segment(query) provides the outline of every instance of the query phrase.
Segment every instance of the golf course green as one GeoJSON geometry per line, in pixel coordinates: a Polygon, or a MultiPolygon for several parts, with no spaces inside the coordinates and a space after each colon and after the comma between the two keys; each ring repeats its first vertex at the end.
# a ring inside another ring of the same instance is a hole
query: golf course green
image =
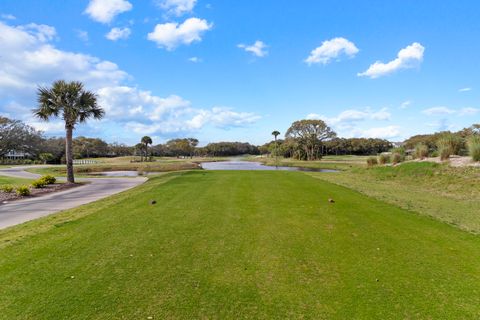
{"type": "Polygon", "coordinates": [[[325,319],[480,319],[480,237],[447,224],[368,197],[357,192],[313,177],[301,172],[269,171],[190,171],[169,173],[151,179],[140,187],[88,205],[0,231],[0,319],[325,319]]]}

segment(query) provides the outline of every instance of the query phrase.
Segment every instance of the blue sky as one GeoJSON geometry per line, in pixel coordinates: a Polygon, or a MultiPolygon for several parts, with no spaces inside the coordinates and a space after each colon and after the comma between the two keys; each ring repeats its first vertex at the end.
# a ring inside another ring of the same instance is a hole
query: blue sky
{"type": "Polygon", "coordinates": [[[2,0],[0,7],[0,114],[23,120],[53,136],[63,134],[61,121],[42,123],[31,117],[30,111],[35,105],[35,90],[38,85],[47,85],[56,79],[81,80],[90,89],[98,93],[100,102],[107,112],[106,119],[79,126],[75,134],[101,137],[110,142],[136,143],[142,135],[149,134],[157,144],[174,137],[196,136],[203,144],[213,141],[247,141],[258,144],[268,141],[272,130],[285,131],[293,121],[306,118],[322,118],[343,137],[377,137],[398,141],[415,134],[444,130],[457,130],[480,121],[480,64],[477,59],[480,46],[480,5],[478,1],[347,1],[161,0],[84,0],[80,1],[2,0]]]}

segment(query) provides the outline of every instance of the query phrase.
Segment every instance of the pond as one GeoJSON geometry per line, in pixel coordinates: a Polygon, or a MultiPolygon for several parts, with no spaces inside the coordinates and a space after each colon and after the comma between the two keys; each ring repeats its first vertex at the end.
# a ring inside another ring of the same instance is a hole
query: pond
{"type": "MultiPolygon", "coordinates": [[[[257,162],[237,161],[222,161],[218,162],[204,162],[199,165],[206,170],[239,170],[237,171],[246,170],[272,170],[295,171],[318,172],[338,172],[338,170],[327,169],[309,168],[300,167],[272,166],[267,166],[257,162]]],[[[97,172],[89,174],[93,176],[116,177],[136,177],[142,175],[146,175],[153,174],[159,172],[143,172],[140,174],[136,171],[108,171],[104,172],[97,172]]]]}
{"type": "Polygon", "coordinates": [[[236,161],[223,161],[219,162],[205,162],[201,163],[201,167],[206,170],[272,170],[295,171],[322,172],[338,172],[338,170],[326,169],[310,168],[298,167],[276,166],[267,166],[262,164],[258,162],[236,161]]]}

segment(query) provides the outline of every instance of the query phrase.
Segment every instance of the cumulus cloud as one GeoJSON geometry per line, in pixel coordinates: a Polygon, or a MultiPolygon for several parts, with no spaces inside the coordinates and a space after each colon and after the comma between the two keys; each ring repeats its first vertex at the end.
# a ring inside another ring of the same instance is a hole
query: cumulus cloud
{"type": "Polygon", "coordinates": [[[131,3],[125,0],[90,0],[85,12],[87,14],[94,20],[98,22],[105,23],[110,23],[117,15],[131,10],[133,6],[131,3]]]}
{"type": "Polygon", "coordinates": [[[194,7],[195,7],[197,0],[158,0],[157,3],[159,7],[167,11],[167,14],[172,14],[178,16],[180,16],[186,13],[188,13],[192,12],[194,7]]]}
{"type": "Polygon", "coordinates": [[[257,40],[254,44],[250,45],[240,44],[237,45],[237,47],[243,49],[247,52],[249,52],[258,57],[263,57],[267,55],[268,51],[266,50],[267,46],[263,41],[257,40]]]}
{"type": "Polygon", "coordinates": [[[127,27],[123,28],[113,27],[105,36],[106,38],[112,41],[116,41],[120,39],[128,39],[131,33],[131,29],[127,27]]]}
{"type": "Polygon", "coordinates": [[[325,121],[330,125],[336,125],[356,122],[370,120],[374,120],[381,121],[390,120],[391,116],[391,112],[388,112],[388,108],[383,108],[377,111],[374,111],[369,108],[365,108],[364,110],[350,109],[343,111],[335,117],[328,117],[322,116],[318,114],[312,113],[307,115],[307,119],[321,119],[325,121]]]}
{"type": "Polygon", "coordinates": [[[320,46],[315,49],[311,51],[310,55],[306,58],[305,62],[310,65],[313,64],[327,64],[334,59],[338,59],[342,55],[346,56],[350,58],[354,57],[359,51],[359,50],[354,43],[344,38],[338,37],[330,40],[323,41],[320,46]]]}
{"type": "Polygon", "coordinates": [[[189,18],[180,24],[172,22],[161,24],[157,24],[152,32],[148,34],[147,39],[156,43],[158,47],[165,48],[170,51],[173,50],[181,44],[188,45],[194,42],[198,42],[202,40],[202,34],[212,28],[213,24],[207,22],[206,20],[197,18],[189,18]]]}
{"type": "MultiPolygon", "coordinates": [[[[0,48],[2,52],[0,63],[0,102],[0,113],[25,121],[39,129],[60,134],[63,129],[60,121],[53,121],[45,124],[32,118],[30,110],[35,103],[35,93],[38,85],[49,85],[56,79],[77,80],[84,82],[87,88],[95,91],[98,95],[99,103],[107,112],[102,124],[108,123],[111,127],[112,134],[126,132],[131,129],[140,134],[144,128],[159,134],[168,133],[184,133],[198,130],[206,125],[225,129],[231,127],[247,125],[256,121],[260,117],[253,113],[239,112],[229,108],[196,108],[188,101],[178,95],[157,96],[148,91],[125,85],[125,81],[132,78],[114,63],[92,56],[58,49],[52,43],[56,36],[55,29],[49,26],[32,24],[21,26],[10,26],[0,22],[0,48]]],[[[87,124],[89,130],[95,130],[95,123],[87,124]]],[[[79,133],[84,129],[79,128],[79,133]]]]}
{"type": "Polygon", "coordinates": [[[391,120],[391,114],[388,110],[388,108],[383,108],[376,111],[368,107],[362,110],[354,109],[350,109],[340,112],[337,116],[329,117],[314,113],[308,114],[306,118],[309,119],[320,119],[324,121],[342,136],[345,137],[355,137],[378,138],[388,139],[398,137],[400,133],[400,126],[392,125],[384,127],[376,127],[365,129],[360,129],[360,124],[367,125],[377,121],[387,121],[391,120]]]}
{"type": "Polygon", "coordinates": [[[399,126],[393,125],[389,125],[391,126],[370,128],[365,130],[360,130],[354,133],[357,137],[374,138],[386,139],[390,139],[399,137],[401,132],[399,126]]]}
{"type": "Polygon", "coordinates": [[[397,55],[397,58],[389,62],[385,63],[378,61],[374,63],[364,72],[358,74],[358,76],[363,76],[368,77],[373,79],[390,74],[399,70],[404,69],[413,68],[417,66],[422,62],[425,48],[419,43],[415,42],[403,49],[401,49],[397,55]]]}
{"type": "Polygon", "coordinates": [[[439,107],[434,107],[426,109],[425,109],[421,112],[423,113],[430,116],[433,115],[439,115],[454,114],[455,112],[455,110],[453,110],[447,107],[441,106],[437,106],[439,107]]]}
{"type": "Polygon", "coordinates": [[[105,109],[108,116],[118,122],[124,122],[127,128],[137,132],[145,132],[151,134],[167,134],[197,131],[207,125],[223,128],[235,127],[247,125],[257,121],[260,117],[254,113],[242,112],[237,112],[230,108],[220,107],[214,107],[210,109],[198,108],[194,108],[190,102],[177,95],[171,95],[164,98],[156,96],[149,92],[126,86],[105,87],[98,91],[99,102],[105,109]]]}
{"type": "Polygon", "coordinates": [[[118,83],[127,77],[126,73],[118,68],[115,63],[84,54],[60,50],[51,43],[57,34],[54,28],[46,25],[31,24],[20,26],[10,26],[0,22],[0,30],[2,58],[0,62],[0,96],[25,96],[29,92],[28,98],[34,95],[37,85],[43,85],[48,84],[57,79],[78,80],[85,82],[91,87],[99,87],[107,84],[118,83]]]}
{"type": "Polygon", "coordinates": [[[16,20],[16,17],[14,15],[10,14],[1,14],[0,17],[1,19],[8,20],[16,20]]]}

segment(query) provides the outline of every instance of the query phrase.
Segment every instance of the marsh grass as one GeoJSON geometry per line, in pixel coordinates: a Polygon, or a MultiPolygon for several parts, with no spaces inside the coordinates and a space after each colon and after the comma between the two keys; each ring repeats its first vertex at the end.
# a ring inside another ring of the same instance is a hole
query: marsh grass
{"type": "Polygon", "coordinates": [[[427,145],[420,143],[415,146],[414,157],[417,159],[423,159],[427,157],[428,157],[429,151],[429,149],[427,145]]]}
{"type": "Polygon", "coordinates": [[[480,135],[472,135],[468,140],[468,146],[469,154],[472,158],[473,161],[480,161],[480,135]]]}
{"type": "Polygon", "coordinates": [[[441,160],[446,160],[452,155],[458,155],[463,146],[463,142],[462,138],[457,135],[450,133],[445,133],[436,142],[438,150],[441,160]]]}
{"type": "Polygon", "coordinates": [[[382,165],[384,165],[390,162],[390,155],[384,154],[380,154],[378,157],[378,163],[382,165]]]}

